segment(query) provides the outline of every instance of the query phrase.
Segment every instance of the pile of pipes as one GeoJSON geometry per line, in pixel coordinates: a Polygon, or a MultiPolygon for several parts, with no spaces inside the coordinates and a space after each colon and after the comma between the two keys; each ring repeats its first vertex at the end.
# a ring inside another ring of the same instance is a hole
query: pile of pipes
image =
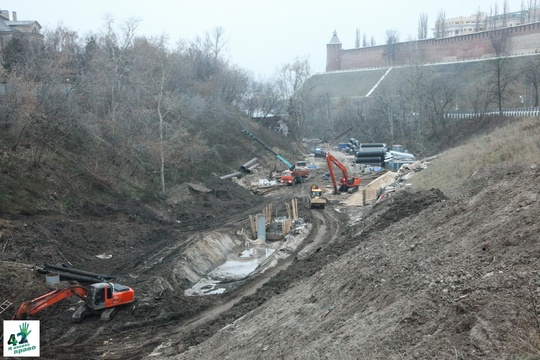
{"type": "Polygon", "coordinates": [[[227,175],[221,176],[220,179],[231,179],[235,177],[238,178],[245,174],[249,174],[251,173],[260,165],[257,158],[254,158],[249,161],[241,166],[240,166],[239,170],[227,175]]]}
{"type": "Polygon", "coordinates": [[[37,268],[38,273],[45,274],[52,274],[59,275],[61,279],[66,280],[75,280],[79,282],[86,283],[94,283],[104,281],[109,281],[116,278],[112,276],[90,272],[70,267],[45,264],[43,268],[37,268]]]}
{"type": "MultiPolygon", "coordinates": [[[[397,151],[393,147],[390,151],[385,143],[361,143],[359,146],[359,150],[356,154],[355,163],[370,166],[376,166],[389,169],[394,171],[398,170],[401,165],[411,163],[416,161],[415,156],[405,151],[397,151]]],[[[399,148],[401,150],[401,146],[395,146],[395,148],[399,148]]]]}
{"type": "Polygon", "coordinates": [[[356,158],[355,163],[358,164],[383,167],[385,166],[385,160],[387,155],[388,149],[386,143],[360,143],[359,150],[356,154],[356,158]]]}
{"type": "Polygon", "coordinates": [[[360,142],[357,140],[353,138],[350,138],[344,149],[347,154],[354,154],[358,151],[360,146],[360,142]]]}

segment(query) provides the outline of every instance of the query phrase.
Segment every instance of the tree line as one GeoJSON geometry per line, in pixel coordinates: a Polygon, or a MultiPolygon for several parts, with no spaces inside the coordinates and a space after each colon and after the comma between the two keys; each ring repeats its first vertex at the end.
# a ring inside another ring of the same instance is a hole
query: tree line
{"type": "MultiPolygon", "coordinates": [[[[250,72],[230,63],[226,55],[227,41],[223,28],[217,28],[191,40],[181,40],[172,46],[166,35],[151,37],[136,34],[140,20],[132,19],[118,23],[114,18],[107,18],[101,32],[83,36],[63,26],[45,32],[42,39],[15,37],[4,43],[1,53],[0,84],[0,105],[1,149],[9,153],[29,151],[30,166],[39,167],[49,155],[68,149],[73,162],[87,174],[96,179],[112,178],[119,182],[126,176],[144,176],[154,182],[161,192],[165,192],[169,183],[210,176],[217,171],[230,171],[225,168],[238,159],[240,153],[249,151],[249,144],[238,143],[238,134],[250,116],[266,116],[291,111],[298,115],[307,111],[303,106],[296,106],[294,100],[309,74],[304,68],[289,64],[283,65],[272,80],[256,79],[250,72]]],[[[301,133],[301,123],[289,128],[296,134],[301,133]]]]}
{"type": "MultiPolygon", "coordinates": [[[[482,72],[473,83],[455,75],[466,70],[447,67],[426,67],[412,61],[409,66],[393,70],[369,98],[339,98],[315,80],[308,59],[300,58],[279,66],[271,79],[257,79],[248,71],[230,63],[226,56],[227,40],[223,29],[217,28],[190,41],[182,40],[171,46],[167,36],[151,37],[137,35],[138,20],[131,19],[119,24],[108,18],[101,32],[84,36],[62,26],[45,33],[43,39],[36,42],[14,37],[2,49],[0,100],[0,145],[3,153],[27,153],[30,166],[39,167],[50,156],[60,154],[76,165],[77,173],[82,173],[99,183],[120,183],[129,179],[144,179],[142,186],[164,193],[170,184],[216,176],[216,172],[229,173],[235,161],[242,161],[239,154],[250,154],[259,149],[243,139],[240,130],[256,124],[250,119],[279,115],[286,121],[289,131],[287,138],[273,137],[269,143],[286,149],[301,151],[302,138],[330,139],[350,128],[354,128],[354,136],[360,140],[401,144],[414,151],[430,152],[453,135],[454,124],[444,114],[460,109],[479,110],[516,106],[517,96],[525,84],[530,90],[528,97],[531,105],[538,106],[539,61],[537,56],[518,62],[506,57],[504,31],[492,40],[499,56],[481,64],[474,72],[482,72]]],[[[261,127],[259,136],[268,136],[261,127]]],[[[391,66],[391,51],[386,54],[391,66]]]]}

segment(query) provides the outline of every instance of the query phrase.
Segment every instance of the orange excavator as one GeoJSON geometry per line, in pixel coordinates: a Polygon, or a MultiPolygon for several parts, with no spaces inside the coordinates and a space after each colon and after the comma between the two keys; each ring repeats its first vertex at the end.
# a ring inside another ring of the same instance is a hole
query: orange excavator
{"type": "Polygon", "coordinates": [[[359,188],[360,182],[360,178],[352,176],[349,178],[346,167],[340,162],[332,155],[328,151],[326,154],[326,158],[328,166],[334,189],[334,194],[338,194],[345,191],[351,193],[357,191],[359,188]],[[338,184],[334,174],[333,163],[341,170],[343,175],[338,184]]]}
{"type": "Polygon", "coordinates": [[[76,310],[72,317],[72,322],[80,322],[86,315],[93,314],[101,314],[101,320],[109,320],[113,315],[118,306],[132,303],[134,300],[134,290],[127,286],[105,282],[101,282],[86,287],[79,285],[75,285],[62,289],[53,291],[29,301],[23,302],[14,316],[14,320],[21,319],[25,319],[29,316],[47,308],[56,303],[72,296],[77,296],[86,302],[76,310]]]}

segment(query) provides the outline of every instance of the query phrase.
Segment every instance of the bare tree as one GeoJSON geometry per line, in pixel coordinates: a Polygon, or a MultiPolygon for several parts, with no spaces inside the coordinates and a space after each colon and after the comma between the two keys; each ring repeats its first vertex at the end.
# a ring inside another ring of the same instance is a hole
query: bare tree
{"type": "Polygon", "coordinates": [[[418,23],[418,39],[420,40],[427,39],[428,25],[428,14],[424,12],[420,14],[420,15],[418,23]]]}
{"type": "Polygon", "coordinates": [[[479,32],[481,29],[481,25],[482,13],[480,10],[480,8],[478,8],[478,9],[475,16],[475,32],[479,32]]]}
{"type": "Polygon", "coordinates": [[[397,44],[399,41],[399,32],[395,29],[387,29],[386,32],[386,41],[385,46],[383,50],[383,55],[386,60],[389,64],[394,64],[397,52],[397,44]]]}
{"type": "Polygon", "coordinates": [[[509,12],[509,7],[508,0],[504,0],[503,4],[502,23],[502,27],[505,28],[508,26],[508,22],[507,24],[508,19],[507,19],[509,12]]]}
{"type": "Polygon", "coordinates": [[[360,48],[360,31],[357,27],[356,31],[355,42],[355,48],[360,48]]]}
{"type": "Polygon", "coordinates": [[[278,115],[282,112],[283,106],[283,102],[280,101],[280,95],[275,82],[270,80],[266,80],[256,81],[251,78],[247,86],[248,90],[244,95],[241,108],[251,117],[258,117],[265,118],[272,114],[278,115]]]}
{"type": "Polygon", "coordinates": [[[538,21],[539,10],[538,7],[539,7],[538,0],[529,0],[529,4],[528,9],[529,17],[528,21],[529,23],[538,21]]]}
{"type": "Polygon", "coordinates": [[[504,22],[499,22],[499,9],[497,1],[496,3],[495,1],[493,9],[492,24],[492,29],[496,29],[501,27],[501,24],[504,22]]]}
{"type": "Polygon", "coordinates": [[[404,101],[402,112],[403,115],[400,122],[400,127],[402,136],[405,140],[405,127],[408,127],[408,140],[409,145],[417,144],[421,142],[421,136],[422,126],[421,121],[429,112],[427,109],[427,102],[432,91],[433,78],[434,76],[432,68],[425,68],[419,61],[410,66],[405,68],[399,69],[400,79],[400,91],[401,97],[404,101]]]}
{"type": "Polygon", "coordinates": [[[400,107],[401,101],[398,101],[398,88],[397,84],[396,84],[389,81],[381,83],[379,90],[375,94],[375,110],[383,124],[385,123],[388,125],[382,127],[385,131],[384,138],[388,139],[391,144],[399,143],[398,142],[396,131],[396,119],[401,111],[400,107]]]}
{"type": "Polygon", "coordinates": [[[448,127],[446,115],[454,108],[458,95],[458,85],[454,83],[453,79],[445,76],[443,78],[433,78],[426,87],[428,91],[425,93],[426,97],[430,103],[430,110],[424,114],[427,119],[429,119],[433,135],[439,139],[443,137],[449,138],[453,137],[448,127]]]}
{"type": "Polygon", "coordinates": [[[492,7],[490,7],[490,12],[488,18],[487,16],[487,21],[488,23],[486,29],[488,30],[492,30],[496,29],[496,25],[497,25],[496,21],[497,9],[493,10],[495,9],[492,7]]]}
{"type": "Polygon", "coordinates": [[[441,9],[438,14],[436,19],[435,24],[434,34],[435,38],[442,38],[446,36],[446,15],[445,10],[441,9]]]}
{"type": "Polygon", "coordinates": [[[368,45],[368,43],[367,38],[365,33],[363,34],[362,45],[363,47],[367,47],[368,45]]]}
{"type": "Polygon", "coordinates": [[[371,36],[370,41],[370,46],[376,46],[376,41],[374,36],[371,36]]]}
{"type": "Polygon", "coordinates": [[[115,22],[114,18],[107,16],[105,20],[105,32],[100,38],[100,56],[95,56],[93,67],[97,70],[98,80],[107,91],[109,98],[108,115],[112,121],[111,128],[114,132],[118,115],[122,112],[121,107],[123,103],[122,99],[125,95],[125,81],[129,75],[130,71],[129,66],[129,51],[133,43],[138,26],[140,23],[140,19],[130,19],[120,25],[120,30],[115,29],[115,22]]]}
{"type": "Polygon", "coordinates": [[[34,118],[38,112],[38,101],[32,88],[32,83],[25,81],[22,77],[12,74],[7,76],[4,80],[6,85],[6,91],[1,98],[0,107],[2,114],[0,123],[4,132],[12,134],[7,137],[14,138],[14,142],[10,144],[11,151],[16,151],[21,143],[26,140],[27,132],[34,122],[34,118]]]}
{"type": "Polygon", "coordinates": [[[335,121],[327,131],[328,134],[342,134],[345,129],[352,129],[356,132],[360,133],[365,137],[371,139],[375,137],[372,137],[373,130],[367,121],[366,116],[365,102],[361,99],[353,99],[347,98],[341,100],[336,108],[337,112],[335,121]]]}
{"type": "Polygon", "coordinates": [[[148,148],[148,155],[152,160],[151,168],[159,168],[160,190],[163,194],[167,189],[167,181],[171,181],[171,173],[178,167],[184,167],[197,162],[203,155],[207,148],[200,135],[201,129],[194,128],[190,133],[189,124],[193,120],[196,105],[183,95],[185,84],[181,84],[182,78],[178,78],[176,74],[184,72],[182,67],[186,66],[185,49],[181,46],[173,51],[169,50],[165,35],[161,37],[143,41],[138,45],[133,64],[135,73],[133,80],[138,86],[137,96],[143,100],[138,110],[144,112],[142,119],[147,118],[146,129],[141,129],[143,135],[138,138],[141,144],[148,148]]]}
{"type": "Polygon", "coordinates": [[[510,89],[517,79],[506,51],[508,40],[508,29],[498,29],[500,30],[490,32],[491,43],[496,57],[494,60],[488,62],[487,71],[489,72],[488,81],[488,86],[494,94],[496,104],[500,114],[502,114],[503,105],[510,94],[510,89]]]}
{"type": "Polygon", "coordinates": [[[308,128],[308,123],[315,111],[319,108],[322,94],[318,94],[314,91],[316,86],[306,81],[312,76],[308,59],[296,59],[293,63],[283,65],[276,77],[278,86],[282,100],[287,103],[287,111],[289,115],[289,129],[291,129],[291,134],[295,139],[297,144],[300,144],[302,139],[307,132],[308,128]]]}
{"type": "Polygon", "coordinates": [[[525,93],[530,85],[530,92],[531,106],[538,107],[539,105],[539,97],[540,75],[540,60],[536,57],[530,57],[527,61],[524,67],[524,81],[525,93]]]}
{"type": "Polygon", "coordinates": [[[214,60],[217,61],[222,53],[226,48],[228,44],[228,40],[225,37],[225,30],[221,27],[217,27],[213,29],[211,33],[206,32],[205,40],[204,42],[205,46],[212,55],[213,53],[214,60]]]}

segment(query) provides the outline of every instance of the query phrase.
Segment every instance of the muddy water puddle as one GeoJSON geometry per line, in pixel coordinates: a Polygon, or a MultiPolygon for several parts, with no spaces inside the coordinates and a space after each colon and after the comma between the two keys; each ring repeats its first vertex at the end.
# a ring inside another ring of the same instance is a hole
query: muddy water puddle
{"type": "Polygon", "coordinates": [[[220,294],[232,289],[256,270],[258,266],[275,252],[275,249],[263,247],[254,247],[249,249],[241,248],[229,255],[227,261],[213,270],[204,278],[199,281],[190,288],[185,291],[185,295],[190,296],[196,296],[216,294],[220,294]]]}

